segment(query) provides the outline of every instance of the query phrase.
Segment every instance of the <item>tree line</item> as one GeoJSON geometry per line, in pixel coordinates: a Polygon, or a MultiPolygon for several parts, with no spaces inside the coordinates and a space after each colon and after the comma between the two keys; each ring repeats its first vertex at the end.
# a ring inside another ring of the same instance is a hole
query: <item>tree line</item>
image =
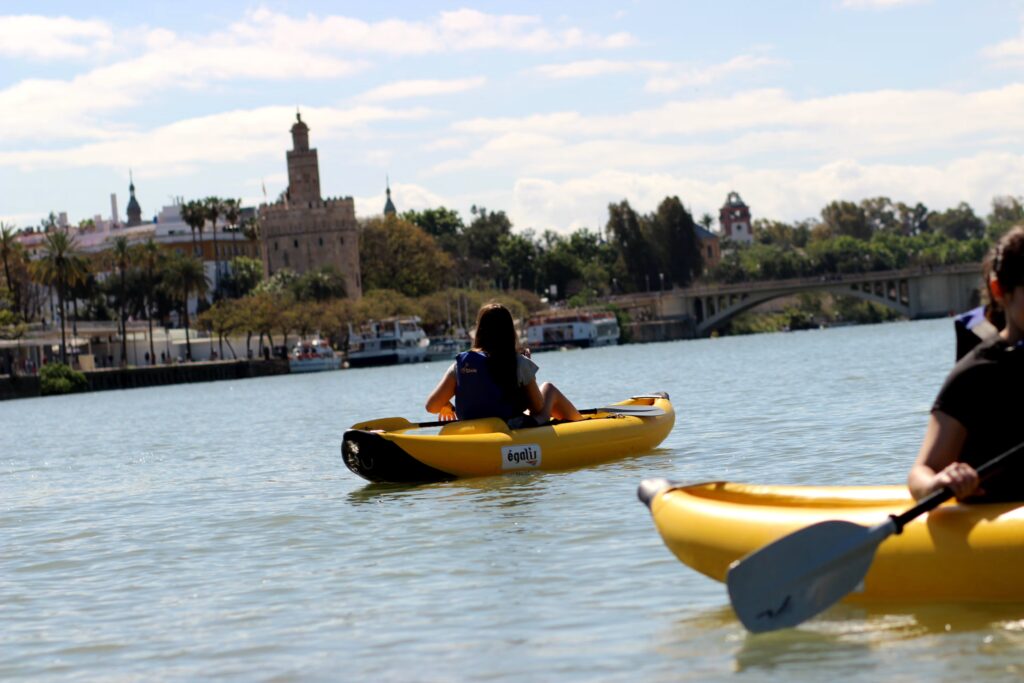
{"type": "Polygon", "coordinates": [[[432,333],[470,327],[469,313],[487,299],[500,298],[520,317],[544,306],[540,297],[585,306],[607,295],[690,285],[696,278],[725,283],[979,261],[993,239],[1024,219],[1024,203],[1017,197],[996,197],[990,214],[983,220],[965,203],[941,212],[880,197],[856,202],[835,201],[822,208],[819,218],[791,223],[764,219],[754,221],[754,245],[726,245],[721,263],[705,268],[695,221],[678,197],[666,197],[653,213],[639,213],[625,200],[609,205],[607,223],[599,230],[583,227],[571,233],[516,231],[505,212],[472,206],[468,223],[454,210],[441,207],[362,221],[359,246],[364,297],[357,301],[347,298],[342,275],[329,267],[299,275],[285,269],[264,280],[262,261],[242,256],[216,265],[213,281],[206,276],[196,246],[206,228],[219,220],[253,240],[259,237],[258,220],[240,225],[240,202],[213,197],[182,203],[182,218],[193,230],[193,254],[168,251],[150,240],[137,245],[118,235],[100,254],[81,254],[72,233],[57,228],[52,214],[41,228],[45,233],[40,257],[29,260],[12,226],[0,224],[0,258],[4,270],[0,289],[0,335],[19,336],[29,321],[45,318],[47,291],[55,296],[61,325],[61,356],[66,359],[66,320],[117,320],[124,354],[125,327],[129,317],[165,327],[176,320],[186,331],[186,351],[191,355],[191,329],[197,326],[218,337],[222,358],[231,336],[246,334],[246,355],[253,339],[287,346],[289,335],[325,334],[340,344],[350,323],[394,315],[419,315],[432,333]],[[187,302],[194,297],[200,301],[198,320],[190,320],[187,302]]]}

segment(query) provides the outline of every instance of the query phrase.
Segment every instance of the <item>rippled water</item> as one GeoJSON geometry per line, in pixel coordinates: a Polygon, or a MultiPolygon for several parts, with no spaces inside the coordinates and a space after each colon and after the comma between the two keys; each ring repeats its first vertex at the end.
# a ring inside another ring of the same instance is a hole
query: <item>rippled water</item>
{"type": "Polygon", "coordinates": [[[731,615],[724,587],[685,568],[664,548],[634,490],[647,476],[816,484],[901,483],[923,431],[930,403],[954,357],[952,324],[944,320],[569,352],[538,355],[541,379],[554,381],[582,407],[599,406],[638,392],[667,390],[678,411],[677,427],[657,452],[588,469],[407,487],[366,484],[343,468],[338,447],[343,428],[357,421],[391,414],[425,419],[421,404],[445,367],[442,363],[189,385],[0,403],[0,674],[4,680],[541,680],[606,681],[752,679],[892,681],[1015,678],[1023,673],[1024,606],[905,606],[876,611],[841,606],[796,631],[749,637],[731,615]]]}

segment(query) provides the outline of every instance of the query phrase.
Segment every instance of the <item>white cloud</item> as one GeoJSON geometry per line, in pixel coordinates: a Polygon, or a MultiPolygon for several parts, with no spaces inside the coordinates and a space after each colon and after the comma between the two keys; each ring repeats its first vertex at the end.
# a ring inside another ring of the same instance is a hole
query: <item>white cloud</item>
{"type": "Polygon", "coordinates": [[[452,94],[474,89],[481,87],[486,83],[486,78],[482,77],[447,80],[435,80],[429,79],[400,81],[379,86],[353,99],[359,101],[374,102],[452,94]]]}
{"type": "MultiPolygon", "coordinates": [[[[391,183],[392,200],[398,212],[403,213],[409,210],[421,210],[443,206],[453,207],[456,203],[451,199],[438,194],[427,188],[420,185],[409,183],[391,183]]],[[[359,196],[354,197],[356,212],[359,217],[368,217],[382,214],[386,199],[385,191],[371,195],[359,196]]]]}
{"type": "Polygon", "coordinates": [[[655,93],[671,93],[688,86],[705,85],[718,81],[737,73],[783,64],[781,60],[755,55],[740,55],[722,63],[706,66],[658,61],[639,61],[598,59],[582,60],[559,64],[549,64],[536,67],[533,71],[543,77],[553,79],[567,79],[592,78],[639,72],[647,75],[645,90],[655,93]]]}
{"type": "Polygon", "coordinates": [[[876,91],[798,100],[779,90],[750,91],[725,98],[668,103],[659,107],[620,114],[590,116],[570,111],[529,116],[469,119],[452,124],[455,131],[483,138],[467,157],[451,159],[434,170],[444,171],[503,165],[503,158],[515,163],[542,164],[550,158],[566,169],[589,170],[593,164],[652,163],[658,166],[684,161],[715,160],[771,154],[794,160],[837,158],[896,158],[908,153],[948,154],[949,150],[968,144],[975,149],[1005,149],[1008,141],[1024,135],[1024,119],[1016,113],[1024,110],[1024,83],[996,89],[964,93],[944,90],[900,91],[876,91]],[[601,161],[595,151],[610,154],[601,161]]]}
{"type": "Polygon", "coordinates": [[[113,30],[106,22],[95,20],[80,20],[67,17],[50,17],[35,15],[0,16],[0,55],[45,60],[76,59],[93,57],[108,51],[113,47],[113,30]]]}
{"type": "Polygon", "coordinates": [[[392,19],[370,22],[343,16],[319,16],[311,14],[299,19],[263,8],[251,12],[241,21],[230,27],[230,34],[249,41],[263,43],[272,47],[296,44],[355,52],[407,55],[478,50],[548,51],[584,47],[614,49],[628,46],[635,41],[627,32],[605,35],[587,32],[574,27],[561,30],[546,28],[539,17],[516,15],[494,15],[470,9],[442,12],[431,22],[415,22],[392,19]]]}
{"type": "Polygon", "coordinates": [[[856,9],[887,9],[918,4],[922,4],[930,0],[842,0],[841,7],[856,9]]]}
{"type": "MultiPolygon", "coordinates": [[[[0,152],[0,166],[11,166],[31,170],[43,168],[88,167],[137,168],[144,163],[139,176],[159,177],[185,174],[193,171],[197,164],[235,163],[269,155],[278,156],[289,141],[286,133],[296,113],[289,107],[265,107],[260,109],[234,111],[184,120],[143,132],[126,132],[114,138],[61,149],[0,152]]],[[[303,116],[313,130],[313,144],[354,134],[374,122],[418,119],[429,115],[429,110],[421,108],[399,110],[379,107],[357,107],[349,109],[321,108],[303,108],[303,116]]]]}
{"type": "Polygon", "coordinates": [[[1019,66],[1024,65],[1024,28],[1022,28],[1020,35],[1014,38],[1000,42],[986,48],[981,52],[984,56],[997,63],[1006,66],[1019,66]]]}
{"type": "Polygon", "coordinates": [[[607,204],[625,199],[639,212],[651,212],[665,196],[677,195],[697,218],[706,211],[716,216],[729,191],[737,190],[752,209],[753,218],[771,218],[790,221],[819,216],[821,208],[834,199],[859,200],[880,195],[907,202],[921,201],[930,208],[938,211],[965,200],[980,214],[987,214],[993,196],[1017,193],[1024,182],[1024,159],[1015,154],[991,153],[958,158],[944,165],[896,164],[863,164],[845,159],[804,170],[774,168],[739,170],[710,177],[697,177],[684,173],[634,173],[610,170],[561,181],[527,176],[517,179],[501,205],[511,206],[509,214],[517,228],[553,229],[564,233],[582,227],[602,227],[607,219],[607,204]]]}

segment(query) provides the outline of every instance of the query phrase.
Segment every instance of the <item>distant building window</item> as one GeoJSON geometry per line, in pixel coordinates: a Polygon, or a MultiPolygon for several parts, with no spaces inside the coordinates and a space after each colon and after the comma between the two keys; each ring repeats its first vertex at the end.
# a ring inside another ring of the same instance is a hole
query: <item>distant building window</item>
{"type": "Polygon", "coordinates": [[[294,246],[296,248],[300,247],[299,246],[298,240],[293,240],[294,246]]]}
{"type": "Polygon", "coordinates": [[[274,245],[274,251],[278,251],[278,244],[275,240],[274,245]]]}
{"type": "Polygon", "coordinates": [[[318,241],[319,242],[319,246],[323,247],[323,239],[321,236],[318,241]]]}
{"type": "Polygon", "coordinates": [[[713,259],[713,250],[711,246],[707,246],[707,255],[709,259],[713,259]]]}
{"type": "Polygon", "coordinates": [[[339,239],[340,244],[344,245],[344,239],[345,238],[341,237],[339,239]]]}

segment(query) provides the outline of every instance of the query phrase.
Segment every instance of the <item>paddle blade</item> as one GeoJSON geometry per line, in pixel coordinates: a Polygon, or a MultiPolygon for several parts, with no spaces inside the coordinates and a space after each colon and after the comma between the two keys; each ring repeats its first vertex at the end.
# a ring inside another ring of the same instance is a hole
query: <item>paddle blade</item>
{"type": "Polygon", "coordinates": [[[891,521],[869,528],[842,521],[826,521],[807,527],[782,538],[733,563],[727,574],[727,583],[731,604],[738,618],[749,631],[757,633],[795,626],[814,616],[840,600],[860,585],[872,563],[877,546],[896,530],[891,521]]]}
{"type": "Polygon", "coordinates": [[[388,417],[363,422],[353,425],[350,429],[355,430],[388,432],[405,430],[417,428],[419,426],[402,417],[388,417]]]}
{"type": "Polygon", "coordinates": [[[665,410],[660,407],[651,405],[637,405],[626,404],[622,405],[614,405],[593,409],[579,411],[582,413],[603,413],[620,414],[641,417],[654,417],[666,414],[665,410]]]}

